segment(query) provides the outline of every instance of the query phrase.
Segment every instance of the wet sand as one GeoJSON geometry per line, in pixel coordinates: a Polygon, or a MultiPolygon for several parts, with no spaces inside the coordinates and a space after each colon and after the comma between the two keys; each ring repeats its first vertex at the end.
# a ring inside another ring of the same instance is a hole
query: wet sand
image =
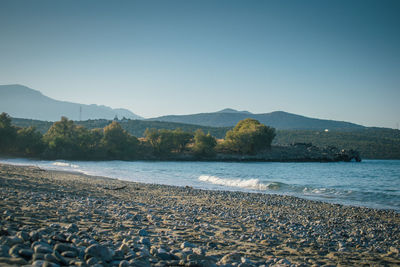
{"type": "Polygon", "coordinates": [[[368,266],[400,266],[400,214],[390,210],[379,210],[331,204],[286,196],[237,192],[201,190],[191,188],[137,183],[73,173],[42,170],[36,167],[13,166],[0,164],[0,266],[12,265],[19,266],[184,266],[368,266]]]}

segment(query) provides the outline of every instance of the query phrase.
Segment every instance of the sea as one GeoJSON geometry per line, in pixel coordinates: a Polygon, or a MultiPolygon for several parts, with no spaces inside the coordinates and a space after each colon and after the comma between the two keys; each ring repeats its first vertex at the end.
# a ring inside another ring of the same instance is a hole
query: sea
{"type": "Polygon", "coordinates": [[[242,163],[232,162],[199,162],[127,161],[67,161],[63,160],[51,161],[23,159],[0,159],[0,163],[19,165],[30,165],[50,170],[73,171],[89,175],[110,177],[128,181],[179,186],[189,186],[200,189],[236,191],[271,194],[289,195],[307,199],[315,200],[346,205],[366,207],[380,209],[390,209],[400,212],[400,160],[364,160],[360,162],[314,163],[289,163],[267,162],[242,163]]]}

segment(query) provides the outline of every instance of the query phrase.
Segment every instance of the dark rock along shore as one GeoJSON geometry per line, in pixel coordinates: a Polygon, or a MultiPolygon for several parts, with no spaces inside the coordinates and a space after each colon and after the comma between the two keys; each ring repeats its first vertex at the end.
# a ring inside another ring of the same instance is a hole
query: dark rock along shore
{"type": "Polygon", "coordinates": [[[285,196],[236,192],[199,190],[190,188],[135,183],[63,172],[46,171],[33,167],[23,167],[0,165],[0,266],[7,266],[220,266],[358,266],[365,265],[388,266],[399,266],[400,228],[400,215],[394,211],[342,206],[285,196]]]}

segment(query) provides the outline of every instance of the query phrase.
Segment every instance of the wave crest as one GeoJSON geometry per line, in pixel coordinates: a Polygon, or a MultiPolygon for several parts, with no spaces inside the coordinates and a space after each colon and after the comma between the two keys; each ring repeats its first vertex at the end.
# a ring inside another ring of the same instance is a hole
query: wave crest
{"type": "Polygon", "coordinates": [[[62,167],[68,167],[75,168],[79,168],[79,166],[77,165],[64,162],[56,162],[52,163],[52,165],[62,167]]]}
{"type": "Polygon", "coordinates": [[[237,187],[249,189],[262,190],[277,190],[281,188],[282,184],[282,183],[277,182],[273,182],[265,184],[254,178],[252,179],[239,179],[221,178],[216,176],[202,175],[200,176],[199,176],[198,180],[205,182],[206,182],[217,185],[232,187],[237,187]]]}

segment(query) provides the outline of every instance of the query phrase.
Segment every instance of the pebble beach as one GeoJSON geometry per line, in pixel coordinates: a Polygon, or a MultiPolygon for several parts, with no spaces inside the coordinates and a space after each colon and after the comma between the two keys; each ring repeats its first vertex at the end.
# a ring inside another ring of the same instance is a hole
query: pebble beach
{"type": "Polygon", "coordinates": [[[293,197],[269,194],[204,190],[190,188],[130,182],[69,172],[49,171],[35,167],[0,164],[0,266],[204,266],[400,266],[400,214],[392,210],[381,210],[332,204],[293,197]]]}

